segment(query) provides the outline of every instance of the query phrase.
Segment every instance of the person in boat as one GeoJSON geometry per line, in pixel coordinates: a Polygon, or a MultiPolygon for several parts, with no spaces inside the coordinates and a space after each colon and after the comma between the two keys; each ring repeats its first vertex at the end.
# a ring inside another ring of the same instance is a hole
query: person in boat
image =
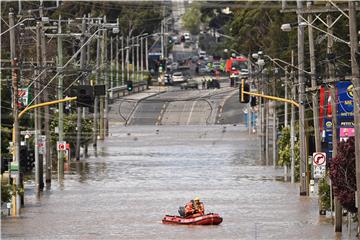
{"type": "Polygon", "coordinates": [[[183,217],[195,217],[204,215],[205,211],[204,204],[201,202],[199,197],[196,197],[196,198],[185,205],[185,207],[180,207],[179,212],[179,214],[183,217]]]}

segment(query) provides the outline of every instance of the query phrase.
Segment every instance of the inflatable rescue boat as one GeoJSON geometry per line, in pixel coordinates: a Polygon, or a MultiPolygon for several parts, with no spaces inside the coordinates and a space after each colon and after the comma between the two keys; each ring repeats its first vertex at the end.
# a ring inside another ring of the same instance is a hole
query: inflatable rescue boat
{"type": "Polygon", "coordinates": [[[220,224],[223,220],[218,214],[212,213],[210,213],[205,215],[193,217],[188,217],[184,218],[179,216],[173,216],[167,215],[163,218],[162,223],[167,224],[178,224],[197,225],[216,225],[220,224]]]}

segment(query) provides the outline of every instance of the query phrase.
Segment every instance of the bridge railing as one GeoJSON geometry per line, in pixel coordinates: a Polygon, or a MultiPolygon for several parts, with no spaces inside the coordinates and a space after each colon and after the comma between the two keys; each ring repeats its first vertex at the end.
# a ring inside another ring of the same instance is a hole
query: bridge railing
{"type": "Polygon", "coordinates": [[[148,87],[147,81],[141,81],[133,84],[133,89],[132,91],[128,91],[126,85],[124,85],[108,89],[109,97],[109,103],[113,103],[114,101],[115,100],[121,97],[129,95],[143,91],[147,89],[148,87]]]}

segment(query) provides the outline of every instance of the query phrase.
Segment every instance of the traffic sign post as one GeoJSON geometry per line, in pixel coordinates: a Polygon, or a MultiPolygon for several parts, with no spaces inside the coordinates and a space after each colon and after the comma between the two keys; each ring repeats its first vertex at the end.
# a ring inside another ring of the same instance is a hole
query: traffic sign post
{"type": "Polygon", "coordinates": [[[326,153],[324,152],[317,152],[313,153],[313,160],[314,174],[314,178],[321,178],[325,177],[326,169],[326,153]]]}
{"type": "Polygon", "coordinates": [[[60,151],[65,151],[66,149],[66,142],[64,141],[58,141],[57,144],[57,150],[60,151]]]}

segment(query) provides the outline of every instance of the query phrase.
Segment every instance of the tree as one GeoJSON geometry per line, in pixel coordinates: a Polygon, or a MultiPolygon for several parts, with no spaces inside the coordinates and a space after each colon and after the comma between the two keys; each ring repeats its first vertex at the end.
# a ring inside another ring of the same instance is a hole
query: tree
{"type": "Polygon", "coordinates": [[[201,16],[200,6],[198,4],[194,3],[193,3],[188,11],[183,15],[182,19],[184,28],[188,30],[191,34],[195,35],[199,34],[200,30],[201,16]]]}
{"type": "Polygon", "coordinates": [[[338,143],[337,148],[337,154],[330,163],[330,177],[332,181],[334,194],[339,200],[342,206],[350,212],[357,212],[357,208],[355,206],[355,191],[357,190],[356,183],[355,160],[355,139],[352,137],[345,142],[338,143]]]}

